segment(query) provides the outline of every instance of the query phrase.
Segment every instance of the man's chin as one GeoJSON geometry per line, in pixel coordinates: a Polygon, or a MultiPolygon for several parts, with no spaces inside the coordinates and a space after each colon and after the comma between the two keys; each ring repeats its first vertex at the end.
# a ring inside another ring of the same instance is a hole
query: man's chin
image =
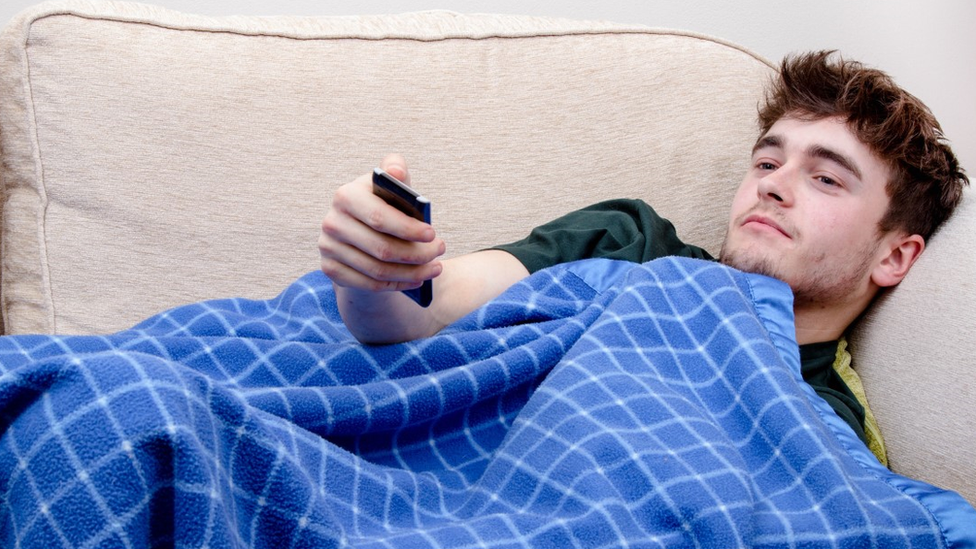
{"type": "Polygon", "coordinates": [[[758,274],[775,278],[781,278],[779,270],[773,260],[766,256],[741,253],[728,252],[724,249],[720,252],[719,260],[721,263],[744,272],[758,274]]]}

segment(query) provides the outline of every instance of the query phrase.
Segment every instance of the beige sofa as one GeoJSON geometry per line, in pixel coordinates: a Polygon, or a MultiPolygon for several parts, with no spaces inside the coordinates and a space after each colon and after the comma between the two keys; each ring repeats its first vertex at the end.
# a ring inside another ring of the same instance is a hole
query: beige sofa
{"type": "MultiPolygon", "coordinates": [[[[39,5],[9,22],[0,42],[0,150],[2,154],[2,308],[4,333],[87,333],[119,330],[161,309],[186,302],[221,296],[270,297],[294,278],[317,267],[317,227],[337,186],[368,170],[387,152],[400,151],[411,160],[416,185],[434,201],[434,221],[453,255],[517,237],[536,224],[577,207],[608,197],[642,197],[675,222],[682,236],[715,252],[723,233],[728,205],[756,136],[755,107],[773,65],[739,46],[696,34],[606,23],[438,12],[355,18],[211,18],[186,15],[138,4],[69,0],[39,5]]],[[[851,337],[856,364],[885,437],[893,470],[956,490],[976,503],[976,382],[972,366],[974,320],[976,316],[976,213],[970,191],[960,211],[934,240],[905,283],[882,299],[851,337]]]]}

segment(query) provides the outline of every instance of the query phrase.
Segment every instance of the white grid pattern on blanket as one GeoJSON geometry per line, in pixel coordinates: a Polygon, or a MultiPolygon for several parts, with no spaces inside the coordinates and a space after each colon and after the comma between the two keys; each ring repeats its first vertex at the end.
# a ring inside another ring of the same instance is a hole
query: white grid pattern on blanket
{"type": "Polygon", "coordinates": [[[923,507],[850,459],[835,434],[818,417],[831,414],[782,362],[761,320],[753,318],[747,281],[716,267],[674,260],[642,268],[617,285],[597,294],[568,269],[541,273],[437,338],[404,346],[365,348],[350,341],[331,301],[329,282],[314,273],[298,281],[275,301],[224,300],[185,306],[155,317],[133,330],[109,336],[61,337],[25,336],[0,339],[0,397],[4,430],[0,446],[0,536],[18,547],[137,547],[174,544],[183,547],[312,547],[334,542],[372,547],[645,547],[696,544],[849,546],[868,542],[884,547],[938,544],[940,526],[923,507]],[[740,395],[771,394],[753,402],[740,395]],[[483,324],[510,326],[479,331],[483,324]]]}

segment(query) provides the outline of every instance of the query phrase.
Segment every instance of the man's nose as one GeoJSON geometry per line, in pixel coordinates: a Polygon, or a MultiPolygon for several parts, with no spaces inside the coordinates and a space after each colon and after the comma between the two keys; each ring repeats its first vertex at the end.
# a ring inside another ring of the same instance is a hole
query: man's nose
{"type": "Polygon", "coordinates": [[[768,200],[773,201],[782,206],[790,206],[793,202],[793,186],[798,175],[791,167],[783,166],[771,172],[760,179],[757,191],[761,200],[768,200]]]}

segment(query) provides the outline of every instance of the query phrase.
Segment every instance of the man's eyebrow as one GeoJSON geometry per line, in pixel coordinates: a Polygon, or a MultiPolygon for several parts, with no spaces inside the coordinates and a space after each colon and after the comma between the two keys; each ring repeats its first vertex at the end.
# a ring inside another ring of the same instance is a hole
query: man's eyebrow
{"type": "MultiPolygon", "coordinates": [[[[837,151],[822,145],[812,145],[807,151],[807,155],[811,157],[824,159],[835,163],[854,175],[858,179],[862,179],[862,173],[857,164],[852,158],[837,151]]],[[[785,148],[785,138],[778,135],[765,135],[758,140],[753,148],[753,154],[762,149],[767,148],[776,148],[781,149],[785,148]]]]}
{"type": "Polygon", "coordinates": [[[783,148],[784,140],[780,137],[776,135],[769,135],[767,134],[759,139],[754,146],[752,152],[754,153],[759,150],[765,148],[783,148]]]}
{"type": "Polygon", "coordinates": [[[814,145],[808,150],[808,154],[813,157],[820,158],[836,163],[846,170],[854,175],[858,179],[862,179],[862,174],[855,161],[849,157],[836,151],[820,145],[814,145]]]}

